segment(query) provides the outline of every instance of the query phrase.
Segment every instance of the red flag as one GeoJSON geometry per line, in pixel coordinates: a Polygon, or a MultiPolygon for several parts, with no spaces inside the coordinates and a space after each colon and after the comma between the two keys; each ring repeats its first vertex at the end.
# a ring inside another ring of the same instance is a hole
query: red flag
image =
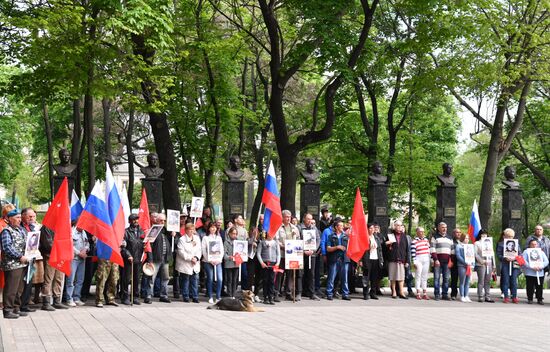
{"type": "Polygon", "coordinates": [[[148,202],[146,192],[144,187],[142,190],[142,195],[139,208],[139,212],[138,214],[139,216],[138,223],[144,232],[145,234],[151,227],[150,215],[149,213],[148,202]]]}
{"type": "Polygon", "coordinates": [[[73,259],[73,244],[71,230],[68,184],[67,178],[65,177],[46,214],[43,220],[43,224],[54,232],[54,239],[51,253],[49,261],[49,265],[64,273],[69,277],[71,273],[71,263],[73,259]]]}
{"type": "Polygon", "coordinates": [[[359,262],[365,251],[369,249],[369,237],[366,220],[364,212],[363,204],[359,188],[357,188],[354,208],[351,221],[352,229],[349,236],[347,255],[352,261],[359,262]]]}
{"type": "Polygon", "coordinates": [[[243,262],[243,260],[240,254],[238,253],[237,252],[234,256],[234,260],[235,264],[240,266],[243,262]]]}

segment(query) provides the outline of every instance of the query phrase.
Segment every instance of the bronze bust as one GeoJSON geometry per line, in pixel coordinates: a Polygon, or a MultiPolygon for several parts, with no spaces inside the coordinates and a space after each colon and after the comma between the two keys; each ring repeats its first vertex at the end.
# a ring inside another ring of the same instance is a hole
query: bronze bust
{"type": "Polygon", "coordinates": [[[229,181],[239,181],[242,177],[244,174],[244,170],[243,172],[240,168],[240,160],[239,156],[235,155],[234,155],[230,157],[229,162],[229,167],[224,170],[225,175],[228,177],[229,181]]]}
{"type": "Polygon", "coordinates": [[[65,177],[72,177],[77,165],[73,164],[70,163],[71,156],[68,150],[64,148],[63,148],[59,150],[59,155],[60,163],[53,166],[53,167],[56,172],[58,176],[65,177]]]}
{"type": "Polygon", "coordinates": [[[150,153],[147,157],[148,166],[140,168],[141,173],[147,178],[160,178],[164,171],[164,169],[160,168],[159,165],[159,159],[157,154],[155,153],[150,153]]]}
{"type": "Polygon", "coordinates": [[[520,185],[520,183],[514,180],[516,176],[516,172],[514,167],[512,166],[506,166],[504,169],[504,175],[506,179],[501,182],[509,189],[519,189],[520,185]]]}
{"type": "Polygon", "coordinates": [[[443,175],[438,175],[437,178],[440,182],[442,187],[443,186],[455,186],[454,182],[455,178],[455,177],[451,175],[453,170],[453,166],[449,163],[444,163],[442,166],[443,171],[443,175]]]}
{"type": "Polygon", "coordinates": [[[372,165],[371,169],[372,173],[369,177],[368,176],[370,182],[371,180],[373,184],[385,184],[387,181],[387,176],[382,175],[383,169],[382,165],[380,161],[375,161],[372,165]]]}
{"type": "Polygon", "coordinates": [[[318,182],[319,174],[320,173],[315,170],[315,159],[311,158],[307,158],[305,161],[305,165],[306,169],[300,173],[306,183],[314,183],[318,182]]]}

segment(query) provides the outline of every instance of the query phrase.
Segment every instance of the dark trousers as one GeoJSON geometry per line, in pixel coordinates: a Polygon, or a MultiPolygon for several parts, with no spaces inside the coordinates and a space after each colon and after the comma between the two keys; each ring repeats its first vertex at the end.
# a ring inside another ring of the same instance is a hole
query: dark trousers
{"type": "Polygon", "coordinates": [[[4,311],[7,312],[14,310],[19,310],[21,303],[21,297],[18,293],[22,292],[24,287],[23,275],[27,268],[19,268],[14,270],[4,271],[4,277],[5,281],[3,291],[3,299],[4,311]]]}
{"type": "Polygon", "coordinates": [[[26,282],[26,278],[30,269],[30,265],[24,270],[22,279],[24,285],[23,290],[21,294],[21,308],[27,308],[29,304],[32,291],[33,284],[32,281],[32,277],[29,283],[26,282]]]}
{"type": "Polygon", "coordinates": [[[133,293],[134,299],[139,299],[139,284],[140,262],[135,262],[131,263],[124,260],[124,267],[120,267],[120,291],[122,300],[129,299],[130,297],[128,286],[131,285],[132,275],[132,265],[133,267],[133,293]]]}
{"type": "MultiPolygon", "coordinates": [[[[274,284],[275,278],[275,274],[272,267],[268,265],[266,268],[263,268],[263,291],[264,299],[267,298],[274,298],[275,293],[274,284]]],[[[282,277],[282,274],[278,274],[281,275],[282,277]]]]}
{"type": "MultiPolygon", "coordinates": [[[[262,277],[261,266],[256,256],[252,259],[248,258],[247,265],[247,274],[248,278],[247,279],[249,286],[253,284],[254,288],[254,295],[258,295],[261,285],[262,277]]],[[[252,287],[249,288],[252,289],[252,287]]]]}
{"type": "Polygon", "coordinates": [[[543,286],[544,276],[540,277],[539,276],[540,284],[538,284],[536,276],[527,276],[526,274],[526,291],[528,300],[530,301],[533,299],[533,295],[536,290],[536,295],[537,301],[542,301],[543,299],[543,286]]]}
{"type": "Polygon", "coordinates": [[[315,293],[315,283],[316,261],[317,257],[305,256],[304,257],[303,283],[303,292],[305,296],[312,297],[315,293]],[[311,265],[309,264],[311,259],[311,265]]]}
{"type": "Polygon", "coordinates": [[[451,297],[456,297],[458,293],[458,282],[459,278],[458,273],[458,266],[456,262],[456,259],[453,260],[454,265],[453,266],[450,270],[451,278],[450,283],[451,293],[451,297]]]}
{"type": "MultiPolygon", "coordinates": [[[[174,251],[173,254],[172,268],[173,270],[172,274],[173,276],[173,294],[174,298],[179,298],[180,292],[180,284],[179,275],[180,273],[176,270],[175,266],[176,260],[176,251],[174,251]]],[[[176,244],[177,242],[177,237],[176,239],[176,244]]]]}
{"type": "Polygon", "coordinates": [[[83,284],[82,288],[81,293],[82,300],[86,300],[89,295],[90,295],[90,289],[93,277],[94,277],[96,269],[97,269],[97,262],[98,261],[94,262],[91,256],[90,256],[86,258],[85,263],[85,272],[83,284]]]}
{"type": "MultiPolygon", "coordinates": [[[[288,274],[285,272],[281,273],[276,273],[275,278],[275,284],[274,291],[275,289],[275,294],[279,295],[283,294],[285,290],[283,286],[284,286],[283,277],[288,274]]],[[[280,260],[279,268],[284,270],[285,268],[285,262],[284,257],[280,260]]]]}
{"type": "Polygon", "coordinates": [[[368,264],[363,263],[363,276],[362,280],[363,288],[363,295],[366,296],[369,292],[375,293],[379,281],[380,269],[379,262],[376,258],[376,260],[369,260],[368,264]]]}
{"type": "Polygon", "coordinates": [[[235,297],[235,294],[237,290],[238,280],[238,276],[239,268],[227,268],[226,267],[225,272],[226,277],[224,281],[226,282],[227,292],[230,297],[235,297]]]}

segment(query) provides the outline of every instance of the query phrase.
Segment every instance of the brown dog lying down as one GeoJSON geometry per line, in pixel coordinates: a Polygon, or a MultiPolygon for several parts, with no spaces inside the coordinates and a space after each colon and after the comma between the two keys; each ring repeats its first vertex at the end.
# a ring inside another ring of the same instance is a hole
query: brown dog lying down
{"type": "Polygon", "coordinates": [[[220,301],[213,305],[208,306],[207,309],[212,309],[234,311],[259,312],[263,312],[263,310],[258,308],[254,307],[254,296],[253,292],[245,289],[242,293],[242,299],[228,298],[222,298],[220,301]]]}

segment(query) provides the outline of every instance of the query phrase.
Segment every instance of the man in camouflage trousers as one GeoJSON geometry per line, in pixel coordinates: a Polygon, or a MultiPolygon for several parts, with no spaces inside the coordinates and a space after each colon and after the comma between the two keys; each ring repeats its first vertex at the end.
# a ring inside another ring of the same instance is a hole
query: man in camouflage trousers
{"type": "Polygon", "coordinates": [[[96,273],[96,307],[102,308],[105,302],[104,299],[105,286],[107,283],[107,289],[106,293],[107,299],[107,305],[119,306],[115,301],[116,286],[119,279],[119,269],[118,264],[109,261],[104,259],[98,259],[98,267],[96,273]]]}

